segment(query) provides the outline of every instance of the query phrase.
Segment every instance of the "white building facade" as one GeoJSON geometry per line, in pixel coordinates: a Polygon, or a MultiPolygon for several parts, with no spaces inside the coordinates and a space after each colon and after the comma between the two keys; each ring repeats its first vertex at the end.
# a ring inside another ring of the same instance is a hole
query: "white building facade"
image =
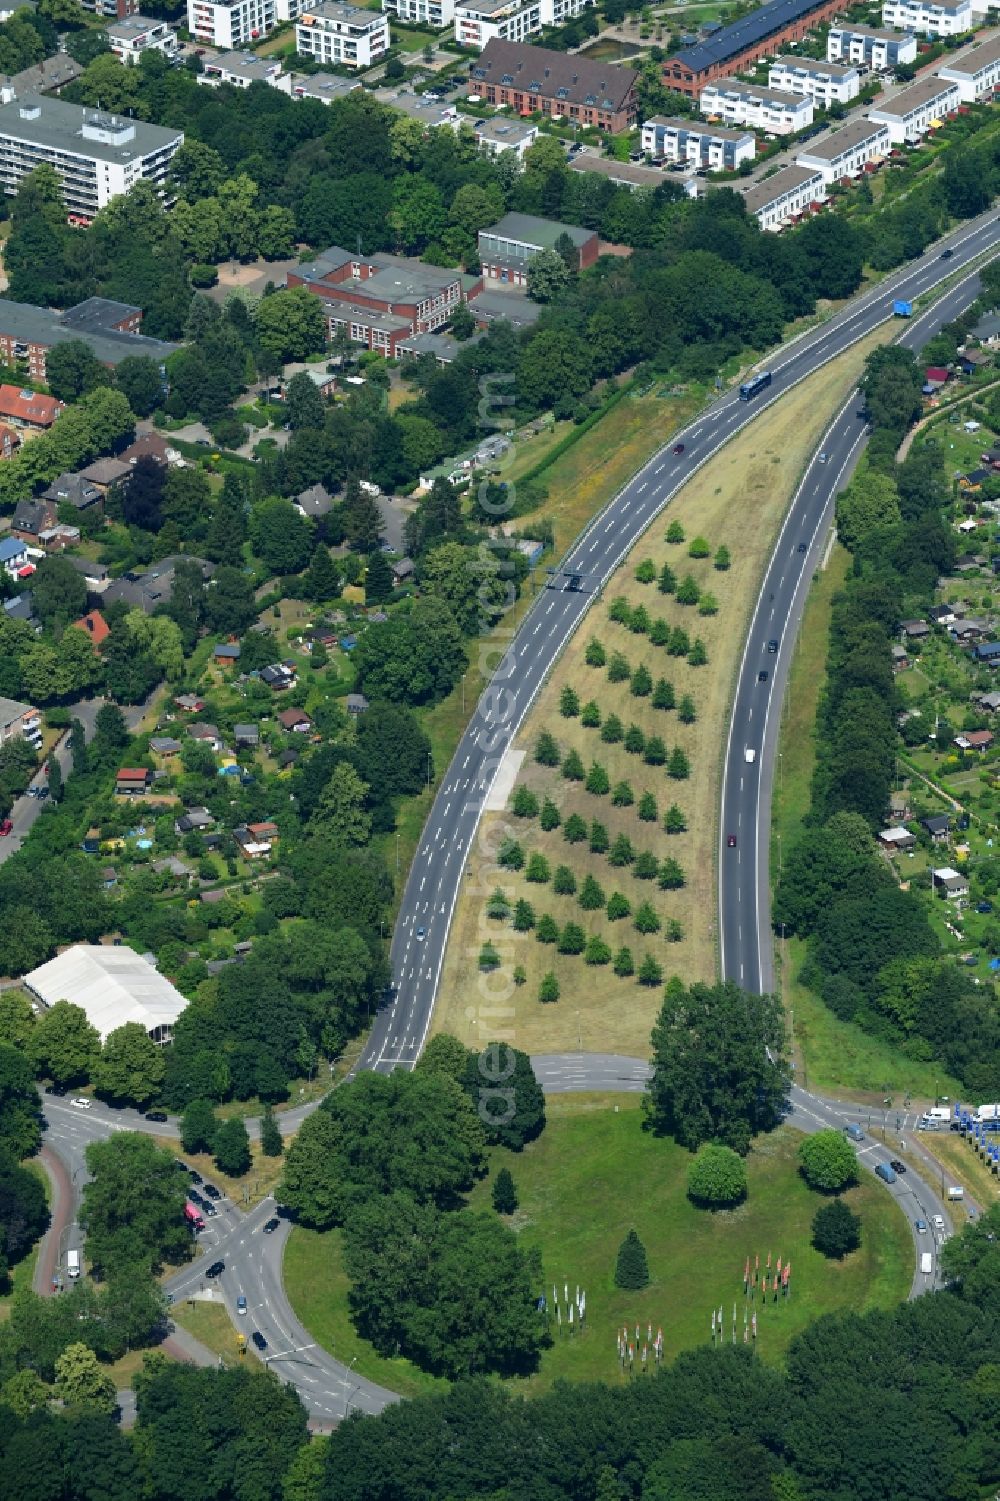
{"type": "Polygon", "coordinates": [[[827,187],[838,181],[857,177],[869,163],[883,160],[890,152],[892,143],[887,125],[869,120],[855,120],[816,145],[803,149],[795,158],[799,166],[820,172],[827,187]]]}
{"type": "Polygon", "coordinates": [[[426,26],[438,30],[453,24],[455,15],[455,0],[382,0],[382,10],[387,17],[408,24],[426,26]]]}
{"type": "Polygon", "coordinates": [[[219,3],[215,0],[187,0],[187,14],[188,30],[195,41],[227,51],[248,47],[255,41],[265,37],[279,21],[275,0],[231,0],[227,3],[219,3]]]}
{"type": "Polygon", "coordinates": [[[253,53],[229,52],[206,59],[202,73],[196,78],[199,84],[210,87],[218,87],[224,85],[247,90],[254,82],[262,82],[290,96],[292,89],[292,74],[284,74],[280,61],[256,57],[253,53]]]}
{"type": "Polygon", "coordinates": [[[174,55],[179,47],[177,33],[169,23],[140,15],[134,15],[112,23],[107,28],[107,35],[112,53],[126,66],[136,66],[147,51],[158,51],[169,57],[174,55]]]}
{"type": "Polygon", "coordinates": [[[746,211],[755,215],[762,229],[774,232],[779,230],[792,219],[800,215],[814,203],[825,202],[827,194],[822,174],[814,169],[796,165],[786,167],[764,182],[751,188],[745,195],[746,211]]]}
{"type": "Polygon", "coordinates": [[[847,104],[859,95],[861,84],[860,73],[852,64],[823,62],[803,57],[781,56],[770,65],[768,79],[769,87],[778,91],[811,98],[817,107],[828,109],[833,104],[847,104]]]}
{"type": "Polygon", "coordinates": [[[995,36],[990,40],[963,52],[938,69],[938,75],[943,81],[955,83],[963,103],[970,103],[989,97],[1000,84],[1000,36],[995,36]]]}
{"type": "Polygon", "coordinates": [[[520,43],[539,33],[543,28],[562,25],[580,16],[586,9],[595,7],[596,0],[463,0],[456,0],[454,7],[454,39],[464,46],[480,50],[493,39],[520,43]]]}
{"type": "Polygon", "coordinates": [[[365,69],[384,56],[390,45],[390,30],[385,15],[333,0],[326,0],[322,5],[301,12],[296,27],[296,48],[299,55],[309,57],[318,63],[365,69]]]}
{"type": "Polygon", "coordinates": [[[921,35],[937,37],[959,36],[973,29],[972,0],[883,0],[882,19],[885,26],[921,35]]]}
{"type": "Polygon", "coordinates": [[[708,84],[701,93],[699,107],[701,115],[716,118],[727,126],[748,126],[776,135],[791,134],[811,125],[814,115],[813,101],[809,98],[745,84],[731,78],[723,78],[708,84]]]}
{"type": "Polygon", "coordinates": [[[643,123],[641,133],[641,149],[652,157],[674,162],[689,162],[700,168],[712,170],[737,170],[743,161],[754,161],[756,144],[755,138],[749,131],[702,124],[690,119],[655,116],[643,123]]]}
{"type": "Polygon", "coordinates": [[[53,167],[60,179],[68,215],[90,219],[113,198],[127,193],[140,181],[148,181],[162,192],[171,160],[185,138],[182,132],[77,106],[47,96],[31,95],[0,108],[0,182],[6,194],[15,194],[22,179],[43,163],[53,167]]]}
{"type": "Polygon", "coordinates": [[[933,76],[914,85],[880,108],[873,107],[869,112],[870,121],[887,124],[893,145],[917,142],[937,122],[959,108],[961,97],[958,85],[933,76]]]}
{"type": "Polygon", "coordinates": [[[827,60],[848,63],[878,72],[888,71],[899,65],[911,65],[917,58],[917,39],[911,34],[835,23],[831,26],[827,36],[827,60]]]}
{"type": "Polygon", "coordinates": [[[520,162],[538,137],[538,126],[528,121],[517,121],[494,118],[485,121],[474,130],[477,144],[483,152],[491,156],[498,156],[514,152],[520,162]]]}

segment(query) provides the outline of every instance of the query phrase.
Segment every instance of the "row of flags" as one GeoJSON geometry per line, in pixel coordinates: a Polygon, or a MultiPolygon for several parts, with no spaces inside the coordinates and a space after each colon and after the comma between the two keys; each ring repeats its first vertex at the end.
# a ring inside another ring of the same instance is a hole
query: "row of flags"
{"type": "Polygon", "coordinates": [[[627,1325],[617,1331],[617,1350],[619,1362],[622,1369],[633,1370],[638,1359],[642,1369],[647,1369],[651,1354],[656,1367],[663,1360],[664,1344],[662,1328],[658,1328],[654,1339],[651,1322],[647,1324],[646,1339],[641,1342],[640,1324],[636,1323],[634,1331],[634,1340],[627,1325]]]}
{"type": "Polygon", "coordinates": [[[586,1292],[577,1284],[574,1295],[571,1299],[569,1284],[564,1282],[563,1291],[563,1299],[560,1303],[557,1285],[552,1286],[552,1297],[558,1328],[563,1326],[563,1308],[566,1307],[566,1321],[569,1328],[582,1327],[586,1316],[586,1292]]]}

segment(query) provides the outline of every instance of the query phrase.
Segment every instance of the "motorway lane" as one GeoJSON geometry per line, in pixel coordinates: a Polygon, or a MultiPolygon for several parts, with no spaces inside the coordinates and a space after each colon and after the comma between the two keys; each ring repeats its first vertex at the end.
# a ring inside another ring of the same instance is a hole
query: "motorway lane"
{"type": "MultiPolygon", "coordinates": [[[[773,988],[773,945],[770,927],[770,875],[771,795],[778,753],[780,711],[809,584],[825,547],[838,493],[845,485],[868,439],[867,423],[859,418],[860,398],[855,392],[836,416],[808,467],[792,502],[763,581],[746,641],[734,696],[723,774],[719,839],[719,917],[721,974],[758,993],[773,988]],[[777,642],[776,653],[767,644],[777,642]]],[[[972,302],[980,289],[977,274],[964,277],[925,313],[903,327],[899,343],[916,350],[972,302]]]]}
{"type": "MultiPolygon", "coordinates": [[[[442,780],[408,875],[390,951],[391,981],[387,1003],[379,1010],[357,1068],[385,1071],[414,1065],[429,1030],[448,934],[470,846],[477,836],[484,805],[505,754],[558,655],[619,562],[685,481],[738,431],[789,388],[888,319],[894,295],[915,298],[994,246],[999,234],[993,213],[967,225],[925,256],[852,303],[827,324],[803,334],[779,351],[768,364],[773,385],[749,404],[730,391],[661,449],[604,509],[573,544],[551,586],[541,592],[501,659],[442,780]],[[575,573],[583,580],[580,593],[566,593],[567,575],[575,573]],[[673,455],[673,441],[685,443],[683,456],[673,455]],[[941,245],[952,247],[952,259],[941,260],[941,245]]],[[[830,440],[834,469],[839,471],[861,424],[855,421],[850,440],[835,434],[830,440]]],[[[963,299],[951,291],[942,303],[944,320],[963,299]]],[[[743,958],[744,974],[760,964],[753,953],[743,958]]],[[[778,664],[784,670],[785,655],[779,653],[778,664]]],[[[812,567],[813,552],[804,559],[812,567]]]]}

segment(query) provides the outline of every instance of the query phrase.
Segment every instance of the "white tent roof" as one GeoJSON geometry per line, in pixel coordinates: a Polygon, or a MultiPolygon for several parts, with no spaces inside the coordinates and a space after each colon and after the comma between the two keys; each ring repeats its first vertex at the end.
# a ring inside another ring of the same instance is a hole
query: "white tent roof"
{"type": "Polygon", "coordinates": [[[150,1034],[160,1028],[170,1028],[187,1005],[187,999],[145,959],[127,947],[76,945],[26,975],[23,983],[48,1007],[64,999],[82,1008],[91,1024],[97,1029],[103,1042],[110,1033],[127,1022],[140,1022],[150,1034]]]}

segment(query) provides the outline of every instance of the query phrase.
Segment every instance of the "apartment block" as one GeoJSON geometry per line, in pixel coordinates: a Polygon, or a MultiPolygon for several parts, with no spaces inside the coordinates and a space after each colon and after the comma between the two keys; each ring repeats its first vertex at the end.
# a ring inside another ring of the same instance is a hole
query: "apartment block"
{"type": "Polygon", "coordinates": [[[162,366],[169,355],[175,352],[178,346],[139,334],[142,308],[94,296],[63,312],[0,298],[0,358],[11,367],[23,363],[30,379],[46,381],[46,357],[51,347],[71,341],[83,341],[100,362],[112,369],[129,356],[147,356],[162,366]]]}
{"type": "Polygon", "coordinates": [[[937,77],[931,77],[917,83],[880,107],[873,107],[869,112],[869,120],[887,125],[893,145],[916,142],[932,127],[958,108],[961,102],[961,95],[957,84],[937,77]]]}
{"type": "Polygon", "coordinates": [[[957,84],[962,103],[971,103],[991,96],[1000,85],[1000,35],[995,35],[990,39],[959,54],[938,69],[938,75],[941,80],[957,84]]]}
{"type": "Polygon", "coordinates": [[[136,66],[147,51],[158,51],[169,57],[176,53],[178,46],[177,32],[169,23],[136,14],[114,22],[107,27],[108,40],[113,54],[126,66],[136,66]]]}
{"type": "Polygon", "coordinates": [[[846,105],[859,94],[861,83],[859,71],[851,64],[824,62],[804,57],[785,56],[777,58],[770,66],[768,78],[769,88],[813,99],[817,107],[827,109],[834,104],[846,105]]]}
{"type": "Polygon", "coordinates": [[[819,143],[802,150],[796,156],[797,165],[819,171],[827,188],[837,181],[858,177],[870,163],[881,161],[889,154],[892,144],[887,124],[861,119],[849,123],[819,143]]]}
{"type": "Polygon", "coordinates": [[[762,58],[773,56],[789,43],[801,41],[811,29],[824,20],[832,17],[842,6],[842,0],[770,0],[707,38],[665,60],[662,66],[663,86],[695,98],[709,81],[750,69],[762,58]]]}
{"type": "Polygon", "coordinates": [[[205,60],[203,70],[197,77],[198,84],[210,87],[229,86],[246,90],[255,82],[265,83],[290,96],[292,89],[292,75],[284,73],[280,61],[266,58],[259,58],[252,53],[231,51],[205,60]]]}
{"type": "Polygon", "coordinates": [[[815,114],[812,98],[742,83],[734,78],[722,78],[706,86],[700,95],[699,108],[701,114],[730,126],[748,126],[776,135],[792,134],[810,125],[815,114]]]}
{"type": "Polygon", "coordinates": [[[863,26],[835,23],[830,28],[827,38],[827,60],[833,62],[846,62],[878,72],[890,70],[901,64],[910,66],[917,58],[917,40],[912,34],[869,28],[863,26]]]}
{"type": "Polygon", "coordinates": [[[453,24],[455,15],[455,0],[382,0],[382,10],[387,17],[407,24],[427,26],[437,31],[453,24]]]}
{"type": "Polygon", "coordinates": [[[469,96],[483,98],[492,106],[509,105],[521,116],[539,112],[553,119],[567,119],[616,134],[628,130],[635,121],[637,109],[635,88],[638,76],[635,70],[545,48],[492,39],[470,67],[469,96]]]}
{"type": "Polygon", "coordinates": [[[505,120],[493,117],[474,129],[476,141],[482,152],[496,157],[513,151],[520,161],[537,139],[539,134],[537,126],[529,122],[505,120]]]}
{"type": "Polygon", "coordinates": [[[772,177],[748,190],[744,195],[747,212],[756,216],[762,229],[777,232],[790,221],[799,217],[814,204],[820,204],[826,200],[826,188],[822,174],[817,169],[795,165],[783,168],[772,177]]]}
{"type": "Polygon", "coordinates": [[[183,132],[78,106],[46,96],[30,95],[0,107],[0,183],[6,195],[15,195],[23,178],[43,163],[52,167],[59,176],[69,218],[88,221],[114,197],[127,193],[138,181],[147,181],[162,190],[172,158],[184,140],[183,132]]]}
{"type": "Polygon", "coordinates": [[[490,41],[522,42],[546,28],[565,24],[596,4],[596,0],[456,0],[454,7],[455,40],[462,45],[481,50],[490,41]]]}
{"type": "Polygon", "coordinates": [[[654,116],[642,124],[641,141],[642,150],[650,156],[673,162],[689,162],[697,167],[712,170],[735,170],[745,161],[754,161],[756,145],[755,137],[747,131],[703,124],[689,119],[654,116]]]}
{"type": "Polygon", "coordinates": [[[961,35],[973,29],[972,0],[883,0],[882,19],[885,26],[930,37],[945,37],[961,35]]]}
{"type": "Polygon", "coordinates": [[[279,23],[276,0],[187,0],[187,29],[197,42],[227,51],[249,47],[251,43],[264,37],[279,23]]]}
{"type": "Polygon", "coordinates": [[[365,69],[369,67],[389,50],[390,34],[388,23],[384,15],[334,0],[324,0],[323,4],[305,11],[300,16],[296,28],[296,48],[299,55],[323,64],[365,69]]]}
{"type": "Polygon", "coordinates": [[[111,20],[125,20],[128,16],[138,13],[139,7],[139,0],[81,0],[81,5],[84,10],[104,19],[111,20]]]}

